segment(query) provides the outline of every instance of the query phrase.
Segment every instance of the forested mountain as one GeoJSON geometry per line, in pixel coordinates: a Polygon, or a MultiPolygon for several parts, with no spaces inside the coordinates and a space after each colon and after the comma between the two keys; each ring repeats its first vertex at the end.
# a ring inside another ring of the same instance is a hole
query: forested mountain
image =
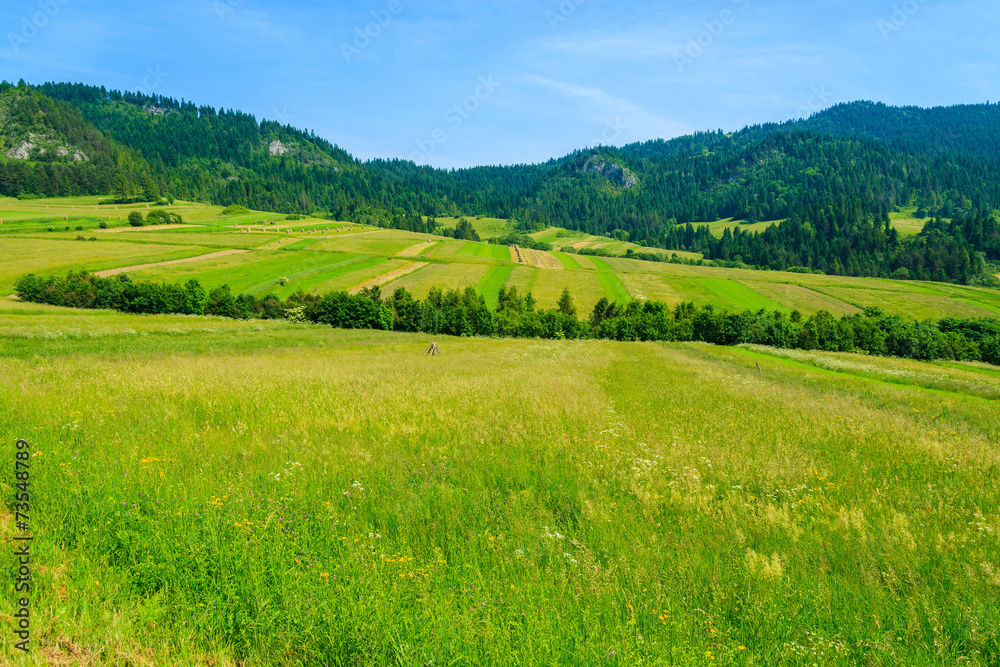
{"type": "Polygon", "coordinates": [[[161,96],[119,92],[77,84],[47,84],[33,88],[0,84],[0,123],[5,159],[0,164],[0,195],[109,193],[119,199],[167,196],[292,213],[304,213],[425,231],[422,216],[481,214],[511,219],[522,232],[552,224],[595,234],[627,234],[631,241],[666,249],[695,250],[715,259],[780,269],[795,267],[856,275],[895,275],[967,282],[986,271],[985,260],[999,261],[995,213],[1000,204],[1000,105],[970,105],[936,109],[897,108],[866,102],[839,105],[803,121],[754,126],[732,133],[717,131],[623,146],[590,148],[543,164],[440,170],[401,160],[360,161],[314,134],[231,110],[203,107],[161,96]],[[901,240],[887,223],[889,211],[914,205],[941,219],[914,240],[901,240]],[[696,224],[722,218],[786,221],[761,233],[735,232],[717,239],[696,224]]]}
{"type": "Polygon", "coordinates": [[[918,107],[891,107],[881,103],[857,102],[839,104],[794,125],[814,132],[841,136],[874,139],[902,151],[932,155],[970,155],[992,161],[1000,159],[1000,134],[998,130],[1000,104],[962,105],[927,109],[918,107]]]}

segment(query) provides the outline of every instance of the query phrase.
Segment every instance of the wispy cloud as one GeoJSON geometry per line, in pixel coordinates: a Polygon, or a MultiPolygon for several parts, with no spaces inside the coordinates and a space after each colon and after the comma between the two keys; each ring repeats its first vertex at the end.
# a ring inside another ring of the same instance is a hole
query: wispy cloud
{"type": "Polygon", "coordinates": [[[681,31],[665,28],[658,28],[616,33],[612,35],[604,35],[597,33],[566,36],[553,36],[542,41],[541,47],[574,57],[602,58],[611,58],[621,61],[639,61],[655,58],[670,58],[685,45],[681,31]]]}
{"type": "Polygon", "coordinates": [[[629,136],[640,136],[647,139],[673,137],[692,131],[692,126],[649,112],[630,100],[616,96],[602,89],[585,86],[534,75],[528,75],[522,78],[525,83],[542,86],[575,98],[583,100],[587,103],[586,113],[596,122],[607,122],[614,119],[624,128],[629,136]]]}

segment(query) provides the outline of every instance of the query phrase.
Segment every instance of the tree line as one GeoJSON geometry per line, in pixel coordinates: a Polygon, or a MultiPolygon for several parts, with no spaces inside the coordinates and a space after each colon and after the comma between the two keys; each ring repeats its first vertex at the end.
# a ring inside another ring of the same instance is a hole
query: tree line
{"type": "Polygon", "coordinates": [[[125,313],[211,315],[240,319],[286,319],[312,322],[340,328],[414,332],[443,335],[565,339],[595,338],[622,341],[701,341],[721,345],[756,344],[795,349],[852,352],[924,360],[949,359],[1000,364],[1000,320],[993,318],[947,318],[936,321],[913,321],[872,308],[839,318],[824,310],[805,318],[799,312],[759,311],[730,312],[686,302],[672,308],[661,301],[632,301],[624,305],[601,298],[586,319],[579,318],[571,294],[565,289],[555,309],[540,309],[531,294],[519,294],[516,288],[502,287],[495,310],[472,288],[444,291],[434,287],[422,301],[401,287],[385,297],[377,286],[354,294],[336,290],[321,296],[298,291],[283,301],[274,295],[233,294],[228,285],[207,290],[194,278],[182,284],[132,280],[125,274],[104,279],[85,272],[72,272],[63,277],[20,276],[15,285],[20,300],[68,307],[113,309],[125,313]]]}

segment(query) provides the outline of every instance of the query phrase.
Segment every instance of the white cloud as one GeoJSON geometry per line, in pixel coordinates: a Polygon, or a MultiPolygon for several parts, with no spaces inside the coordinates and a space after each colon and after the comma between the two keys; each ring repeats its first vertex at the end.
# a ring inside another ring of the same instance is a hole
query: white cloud
{"type": "Polygon", "coordinates": [[[614,95],[604,90],[533,75],[523,77],[524,82],[545,87],[572,97],[586,101],[588,114],[594,121],[612,126],[611,136],[607,133],[598,139],[604,139],[606,143],[621,143],[629,138],[637,139],[669,138],[692,132],[691,126],[649,112],[629,100],[614,95]]]}

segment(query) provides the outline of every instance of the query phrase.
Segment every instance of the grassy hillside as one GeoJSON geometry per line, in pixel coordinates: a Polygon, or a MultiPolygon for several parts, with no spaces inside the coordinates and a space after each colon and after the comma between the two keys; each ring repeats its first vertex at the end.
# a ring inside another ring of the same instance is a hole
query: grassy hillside
{"type": "MultiPolygon", "coordinates": [[[[356,289],[375,280],[386,292],[403,286],[422,299],[432,287],[457,288],[472,286],[492,300],[503,285],[532,292],[542,308],[554,307],[563,289],[569,289],[584,315],[601,298],[622,302],[632,299],[657,299],[673,305],[687,300],[731,310],[770,308],[807,314],[823,309],[839,314],[854,313],[872,305],[909,318],[1000,316],[1000,291],[938,283],[871,279],[692,266],[554,253],[548,262],[516,263],[506,247],[429,235],[313,219],[287,220],[285,215],[252,211],[238,216],[222,215],[222,208],[178,201],[168,209],[183,215],[183,226],[132,228],[125,221],[132,210],[148,211],[145,205],[97,206],[95,197],[30,201],[0,200],[0,236],[9,260],[0,265],[0,294],[11,294],[15,278],[27,272],[54,274],[75,270],[103,271],[125,267],[134,278],[182,282],[195,277],[207,287],[229,284],[234,290],[285,297],[298,289],[322,293],[334,289],[356,289]],[[206,255],[203,261],[167,263],[206,255]]],[[[616,253],[638,245],[552,228],[535,236],[559,246],[602,247],[616,253]]]]}
{"type": "MultiPolygon", "coordinates": [[[[172,316],[141,317],[4,302],[0,305],[1,439],[10,462],[16,438],[30,439],[33,657],[21,661],[8,640],[0,651],[6,664],[266,665],[369,664],[731,665],[995,664],[1000,654],[1000,612],[995,602],[1000,577],[999,375],[996,370],[970,364],[925,364],[853,356],[710,346],[561,341],[437,339],[443,356],[427,357],[425,336],[336,330],[300,324],[172,316]]],[[[0,530],[7,545],[18,532],[6,504],[0,530]]],[[[7,466],[2,492],[13,497],[13,466],[7,466]]],[[[0,573],[3,587],[14,590],[13,568],[0,573]]],[[[15,611],[9,594],[0,603],[8,619],[15,611]]]]}

